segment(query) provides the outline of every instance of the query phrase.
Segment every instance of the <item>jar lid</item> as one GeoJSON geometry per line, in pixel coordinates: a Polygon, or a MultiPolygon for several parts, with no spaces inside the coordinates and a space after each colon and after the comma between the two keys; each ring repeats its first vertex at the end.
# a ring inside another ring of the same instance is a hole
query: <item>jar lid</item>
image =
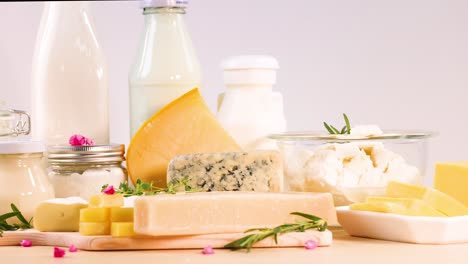
{"type": "Polygon", "coordinates": [[[275,57],[264,55],[243,55],[241,56],[236,56],[230,57],[226,59],[221,63],[221,67],[225,70],[235,70],[256,69],[268,69],[275,70],[279,68],[279,64],[275,57]]]}
{"type": "Polygon", "coordinates": [[[141,0],[140,2],[140,6],[141,8],[158,7],[187,7],[188,5],[188,0],[141,0]]]}
{"type": "Polygon", "coordinates": [[[76,163],[96,163],[117,162],[121,162],[125,160],[124,156],[125,152],[125,145],[121,144],[112,144],[108,145],[80,146],[58,145],[49,146],[47,155],[49,163],[53,164],[76,163]]]}
{"type": "Polygon", "coordinates": [[[44,142],[40,141],[0,141],[0,154],[13,154],[34,153],[43,153],[45,150],[45,146],[44,142]]]}

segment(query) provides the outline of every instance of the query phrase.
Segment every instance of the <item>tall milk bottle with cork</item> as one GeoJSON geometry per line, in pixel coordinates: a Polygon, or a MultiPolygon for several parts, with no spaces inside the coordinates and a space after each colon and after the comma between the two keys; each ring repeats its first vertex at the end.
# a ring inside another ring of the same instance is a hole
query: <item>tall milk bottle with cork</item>
{"type": "Polygon", "coordinates": [[[144,29],[135,60],[129,74],[130,100],[130,132],[132,137],[146,121],[167,104],[192,89],[200,86],[202,81],[200,66],[184,18],[188,1],[180,0],[144,0],[140,2],[143,11],[144,19],[144,29]]]}

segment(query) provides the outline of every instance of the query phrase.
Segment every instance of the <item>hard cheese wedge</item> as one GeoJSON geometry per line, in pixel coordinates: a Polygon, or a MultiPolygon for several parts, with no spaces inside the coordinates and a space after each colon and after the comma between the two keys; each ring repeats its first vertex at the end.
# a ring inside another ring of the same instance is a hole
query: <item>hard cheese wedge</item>
{"type": "Polygon", "coordinates": [[[80,209],[87,207],[87,201],[78,197],[71,197],[67,198],[61,198],[49,200],[40,203],[36,208],[33,220],[35,220],[33,224],[36,229],[43,232],[74,232],[79,230],[80,209]]]}
{"type": "Polygon", "coordinates": [[[112,195],[102,194],[100,195],[95,195],[90,197],[89,202],[89,207],[101,208],[104,207],[119,207],[124,205],[124,199],[122,194],[114,194],[112,195]]]}
{"type": "Polygon", "coordinates": [[[445,217],[446,215],[424,203],[422,200],[410,198],[403,198],[381,197],[368,197],[365,203],[358,203],[350,205],[350,209],[355,210],[372,211],[376,212],[391,213],[403,215],[420,216],[426,216],[445,217]]]}
{"type": "Polygon", "coordinates": [[[167,182],[176,181],[186,178],[190,186],[200,191],[243,191],[278,192],[282,190],[283,182],[283,168],[281,158],[279,152],[275,151],[254,151],[250,152],[233,152],[192,154],[179,156],[171,160],[168,168],[167,177],[167,182]]]}
{"type": "Polygon", "coordinates": [[[136,233],[155,236],[207,234],[214,233],[230,233],[243,232],[250,228],[273,227],[287,223],[294,223],[295,217],[289,214],[294,211],[315,215],[324,219],[330,224],[337,223],[335,210],[331,194],[327,193],[271,193],[249,192],[211,192],[203,193],[186,193],[171,195],[143,196],[135,200],[135,214],[134,229],[136,233]]]}
{"type": "Polygon", "coordinates": [[[241,149],[230,135],[223,129],[209,109],[197,89],[193,89],[172,102],[158,112],[145,123],[134,136],[129,146],[127,157],[127,165],[130,178],[135,183],[137,179],[147,182],[153,181],[156,186],[161,187],[166,187],[166,174],[168,165],[171,159],[178,155],[209,152],[239,151],[241,149]]]}
{"type": "Polygon", "coordinates": [[[461,202],[468,207],[468,161],[462,161],[458,162],[452,162],[440,163],[436,164],[434,183],[434,187],[438,190],[447,194],[451,196],[461,202]]]}
{"type": "Polygon", "coordinates": [[[468,214],[468,208],[458,201],[450,196],[439,191],[434,189],[427,188],[422,186],[412,185],[396,182],[392,181],[388,183],[386,191],[386,195],[390,197],[411,198],[420,199],[430,206],[448,216],[459,216],[468,214]]]}

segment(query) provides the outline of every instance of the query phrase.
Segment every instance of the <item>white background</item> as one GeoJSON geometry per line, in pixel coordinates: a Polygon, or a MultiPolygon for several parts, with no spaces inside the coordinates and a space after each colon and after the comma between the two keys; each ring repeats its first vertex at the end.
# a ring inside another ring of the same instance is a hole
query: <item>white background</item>
{"type": "MultiPolygon", "coordinates": [[[[289,130],[322,129],[322,121],[341,122],[341,113],[346,112],[354,123],[374,123],[386,128],[436,130],[441,134],[431,141],[428,175],[432,176],[434,163],[438,161],[467,159],[468,133],[468,0],[298,0],[294,1],[254,0],[192,0],[186,18],[204,72],[204,84],[202,91],[211,108],[215,108],[217,94],[223,90],[222,77],[219,63],[226,56],[244,54],[271,54],[278,58],[280,65],[277,88],[284,96],[289,130]]],[[[111,110],[111,141],[125,144],[129,143],[127,74],[143,27],[143,18],[137,2],[95,2],[91,4],[98,36],[108,60],[110,80],[111,110]]],[[[18,3],[0,3],[0,101],[7,101],[12,108],[29,110],[29,90],[31,63],[35,39],[44,3],[18,3]]]]}

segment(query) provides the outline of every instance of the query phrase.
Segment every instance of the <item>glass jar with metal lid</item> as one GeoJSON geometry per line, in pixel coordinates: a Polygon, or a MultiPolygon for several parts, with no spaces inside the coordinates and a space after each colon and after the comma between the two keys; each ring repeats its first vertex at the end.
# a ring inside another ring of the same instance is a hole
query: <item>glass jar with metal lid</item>
{"type": "Polygon", "coordinates": [[[62,198],[74,196],[78,196],[88,200],[90,196],[101,193],[102,186],[106,184],[117,186],[122,182],[127,180],[127,172],[125,168],[122,164],[124,160],[125,146],[120,144],[112,144],[110,145],[80,146],[66,146],[62,145],[50,146],[48,150],[48,173],[55,190],[55,194],[57,198],[62,198]]]}

